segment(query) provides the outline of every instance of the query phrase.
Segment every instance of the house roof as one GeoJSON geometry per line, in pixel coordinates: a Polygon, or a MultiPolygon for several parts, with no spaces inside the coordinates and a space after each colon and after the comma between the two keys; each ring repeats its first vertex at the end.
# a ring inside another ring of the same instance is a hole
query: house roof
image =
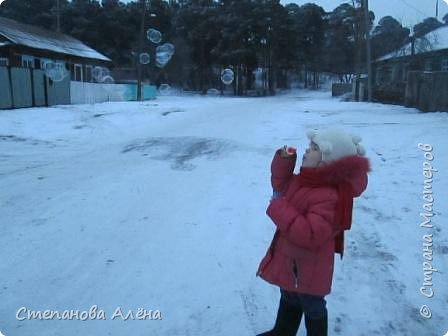
{"type": "MultiPolygon", "coordinates": [[[[111,61],[110,59],[76,39],[67,35],[26,24],[2,17],[0,17],[0,35],[2,35],[13,44],[21,45],[36,49],[47,50],[54,52],[86,58],[95,59],[103,61],[111,61]]],[[[7,44],[4,42],[0,47],[7,44]]]]}
{"type": "MultiPolygon", "coordinates": [[[[415,53],[420,54],[433,51],[448,49],[448,25],[446,25],[428,33],[422,37],[415,40],[415,53]]],[[[411,54],[411,42],[398,49],[375,60],[375,62],[378,62],[390,59],[408,56],[412,55],[411,54]]]]}

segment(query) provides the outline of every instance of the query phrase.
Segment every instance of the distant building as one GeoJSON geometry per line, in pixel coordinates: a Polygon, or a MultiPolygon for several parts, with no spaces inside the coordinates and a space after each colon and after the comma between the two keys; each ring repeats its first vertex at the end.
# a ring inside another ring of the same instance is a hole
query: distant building
{"type": "Polygon", "coordinates": [[[382,102],[402,104],[418,107],[423,110],[446,110],[446,99],[444,98],[447,85],[446,80],[448,77],[448,25],[444,25],[420,38],[417,38],[398,49],[373,61],[374,91],[374,98],[382,102]],[[426,91],[432,92],[434,97],[430,98],[426,91]],[[428,99],[428,103],[423,101],[428,99]],[[419,97],[411,98],[416,95],[419,97]],[[432,98],[433,102],[429,102],[432,98]]]}
{"type": "Polygon", "coordinates": [[[375,71],[375,81],[377,84],[406,82],[407,72],[411,70],[424,71],[448,71],[448,26],[445,25],[431,32],[420,38],[415,39],[415,42],[411,42],[397,50],[390,53],[374,61],[375,71]]]}
{"type": "Polygon", "coordinates": [[[76,39],[67,35],[26,24],[2,17],[0,17],[0,66],[23,67],[37,69],[41,69],[46,61],[63,62],[66,68],[71,74],[71,81],[93,82],[92,75],[92,70],[96,65],[107,67],[111,65],[111,59],[105,56],[76,39]]]}

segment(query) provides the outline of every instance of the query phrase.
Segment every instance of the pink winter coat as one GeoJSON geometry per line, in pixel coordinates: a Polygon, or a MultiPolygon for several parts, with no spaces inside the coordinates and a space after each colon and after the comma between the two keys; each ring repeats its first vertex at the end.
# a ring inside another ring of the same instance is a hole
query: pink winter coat
{"type": "MultiPolygon", "coordinates": [[[[308,187],[298,185],[298,175],[293,173],[297,157],[296,155],[286,158],[282,158],[279,149],[275,154],[271,166],[271,180],[273,189],[281,192],[285,196],[272,200],[266,212],[277,227],[275,234],[270,246],[257,271],[257,275],[270,283],[289,291],[314,295],[324,296],[331,292],[331,287],[333,275],[335,243],[334,238],[338,228],[334,222],[338,197],[337,189],[328,186],[308,187]]],[[[349,181],[353,189],[353,197],[357,197],[365,190],[367,183],[366,158],[358,156],[351,156],[330,163],[328,169],[331,169],[331,178],[349,181]]]]}

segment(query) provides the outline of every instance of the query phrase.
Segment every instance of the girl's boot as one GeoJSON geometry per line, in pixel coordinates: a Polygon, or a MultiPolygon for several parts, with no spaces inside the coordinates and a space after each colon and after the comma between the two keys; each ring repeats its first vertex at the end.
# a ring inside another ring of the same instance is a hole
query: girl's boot
{"type": "Polygon", "coordinates": [[[307,331],[307,336],[327,336],[328,330],[328,315],[326,311],[325,314],[320,318],[316,319],[312,319],[308,317],[305,315],[305,323],[307,331]]]}
{"type": "Polygon", "coordinates": [[[295,336],[298,330],[301,321],[302,315],[302,309],[298,307],[291,305],[281,298],[280,301],[276,320],[275,325],[273,329],[267,332],[257,335],[258,336],[295,336]]]}

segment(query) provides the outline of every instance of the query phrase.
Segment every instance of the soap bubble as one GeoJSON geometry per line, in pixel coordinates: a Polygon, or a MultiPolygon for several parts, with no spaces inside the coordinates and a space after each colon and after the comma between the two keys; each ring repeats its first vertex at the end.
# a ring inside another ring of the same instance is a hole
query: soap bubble
{"type": "Polygon", "coordinates": [[[141,53],[139,56],[139,60],[141,64],[145,64],[145,65],[150,63],[150,55],[147,53],[141,53]]]}
{"type": "Polygon", "coordinates": [[[43,64],[43,70],[45,71],[49,71],[54,68],[56,63],[53,61],[45,61],[43,64]]]}
{"type": "Polygon", "coordinates": [[[96,80],[98,81],[99,80],[97,79],[102,77],[102,68],[98,66],[95,66],[92,71],[92,77],[96,80]]]}
{"type": "Polygon", "coordinates": [[[147,31],[147,39],[156,44],[160,43],[162,39],[162,35],[161,32],[155,29],[151,28],[150,27],[147,31]]]}
{"type": "Polygon", "coordinates": [[[162,52],[156,54],[156,61],[155,63],[157,67],[162,68],[170,61],[172,55],[162,52]]]}
{"type": "Polygon", "coordinates": [[[173,44],[169,43],[165,43],[157,47],[156,51],[161,51],[169,53],[171,55],[173,55],[175,50],[175,48],[173,44]]]}
{"type": "Polygon", "coordinates": [[[56,62],[50,61],[48,61],[44,63],[43,68],[45,75],[55,82],[59,82],[63,80],[68,76],[68,72],[63,63],[56,62]]]}
{"type": "Polygon", "coordinates": [[[103,82],[105,77],[110,76],[110,72],[107,68],[99,66],[95,66],[92,71],[92,77],[98,82],[103,82]]]}
{"type": "Polygon", "coordinates": [[[233,70],[232,70],[228,68],[226,69],[224,69],[221,73],[221,80],[225,85],[229,85],[233,82],[234,78],[234,74],[233,70]]]}
{"type": "Polygon", "coordinates": [[[160,68],[162,68],[169,62],[170,58],[171,57],[165,56],[156,56],[156,66],[160,68]]]}
{"type": "Polygon", "coordinates": [[[105,84],[114,84],[115,82],[115,81],[112,76],[108,75],[102,78],[102,83],[105,84]]]}
{"type": "Polygon", "coordinates": [[[110,99],[112,94],[113,96],[115,93],[116,88],[115,82],[114,78],[112,76],[108,75],[104,77],[103,77],[101,81],[102,88],[108,93],[110,99]]]}
{"type": "Polygon", "coordinates": [[[171,88],[169,84],[161,84],[159,88],[159,91],[160,95],[169,95],[171,92],[171,88]]]}
{"type": "Polygon", "coordinates": [[[156,66],[160,67],[161,68],[165,66],[169,61],[173,55],[175,51],[175,48],[173,44],[169,43],[164,43],[164,44],[157,47],[156,50],[156,66]]]}
{"type": "Polygon", "coordinates": [[[220,95],[220,91],[214,88],[212,88],[207,91],[207,96],[211,96],[216,97],[220,95]]]}

